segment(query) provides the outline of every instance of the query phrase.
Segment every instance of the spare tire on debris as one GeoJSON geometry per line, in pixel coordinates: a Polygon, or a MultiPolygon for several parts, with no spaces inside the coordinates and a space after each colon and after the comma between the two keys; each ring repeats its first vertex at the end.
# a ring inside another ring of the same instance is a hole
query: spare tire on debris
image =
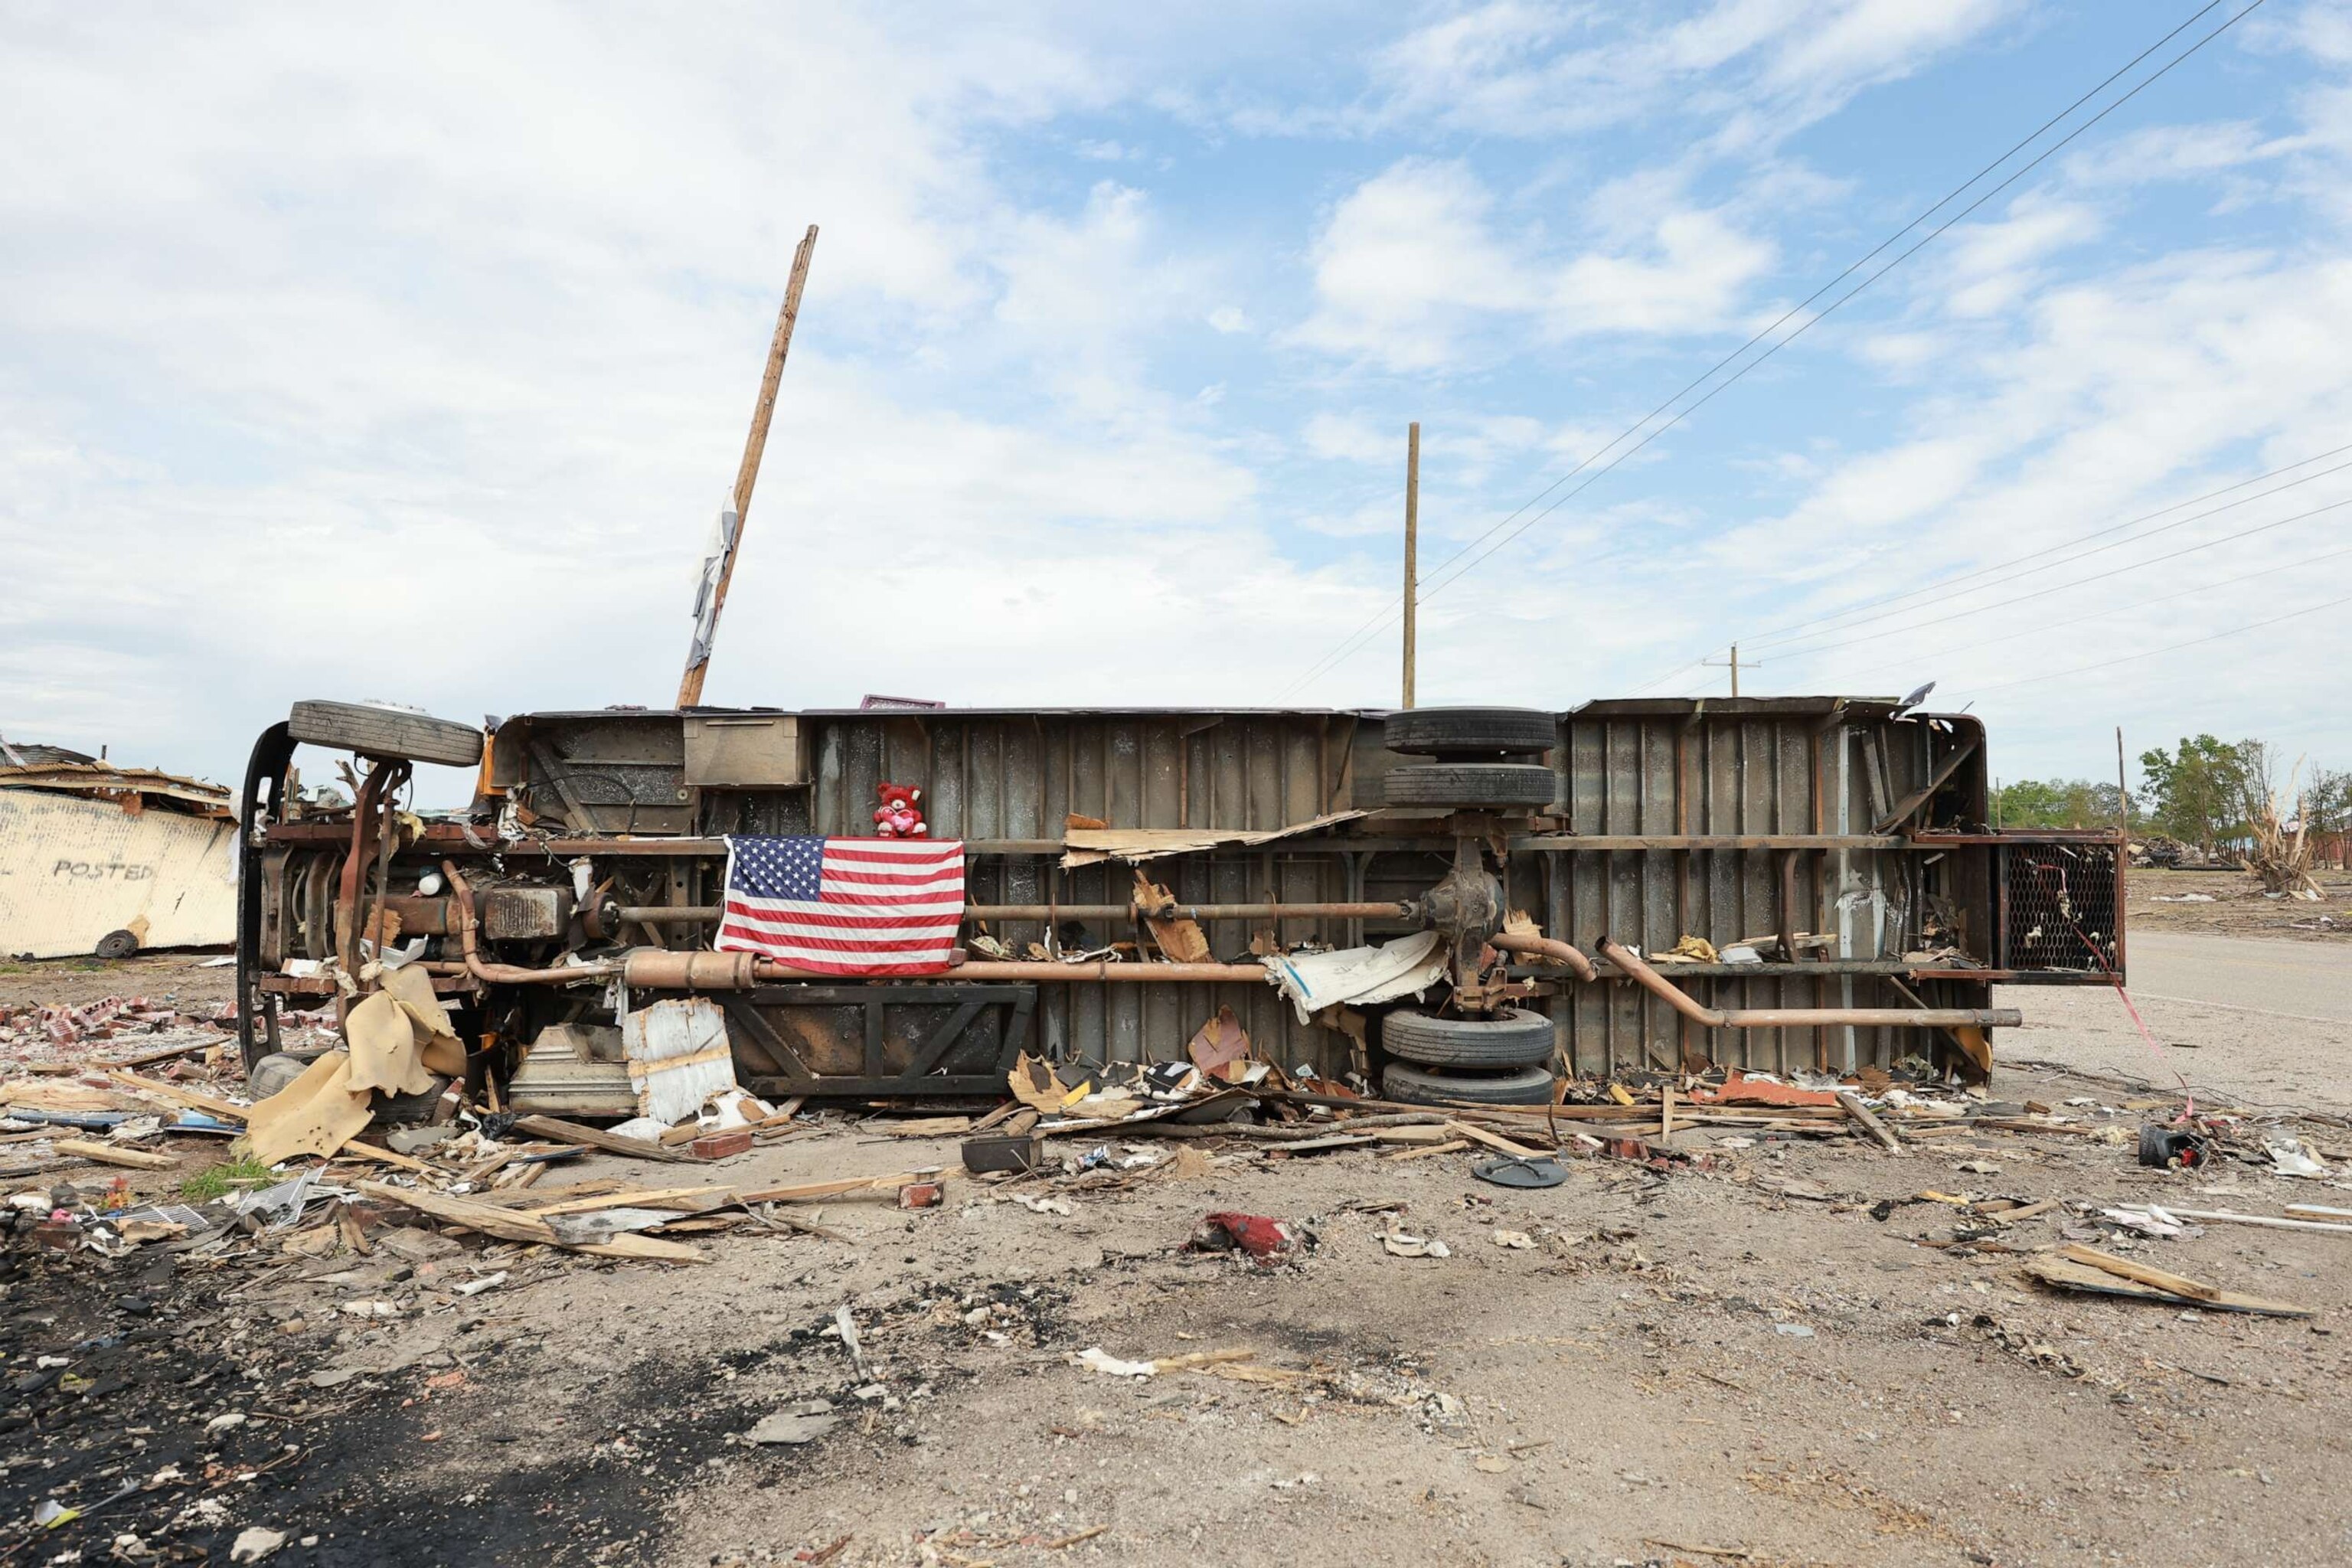
{"type": "Polygon", "coordinates": [[[1384,721],[1384,746],[1393,752],[1471,760],[1539,755],[1558,744],[1556,716],[1545,710],[1511,708],[1433,708],[1406,710],[1390,713],[1384,721]]]}
{"type": "Polygon", "coordinates": [[[1418,1068],[1402,1062],[1391,1062],[1382,1072],[1383,1097],[1402,1103],[1443,1105],[1449,1103],[1514,1105],[1541,1105],[1549,1102],[1555,1082],[1549,1068],[1538,1066],[1499,1071],[1442,1071],[1418,1068]]]}
{"type": "Polygon", "coordinates": [[[1554,1050],[1554,1028],[1549,1017],[1526,1009],[1509,1008],[1485,1018],[1433,1016],[1413,1011],[1391,1012],[1381,1022],[1381,1043],[1389,1055],[1417,1064],[1479,1068],[1519,1068],[1549,1064],[1554,1050]]]}
{"type": "Polygon", "coordinates": [[[373,758],[417,762],[459,767],[478,766],[485,741],[480,731],[464,724],[381,704],[306,700],[293,704],[287,731],[294,741],[347,750],[373,758]]]}

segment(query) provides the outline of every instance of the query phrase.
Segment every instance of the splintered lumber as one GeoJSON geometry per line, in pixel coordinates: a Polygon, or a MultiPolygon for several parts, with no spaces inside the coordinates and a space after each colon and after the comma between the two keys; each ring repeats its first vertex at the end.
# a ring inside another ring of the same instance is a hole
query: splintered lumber
{"type": "Polygon", "coordinates": [[[2210,1301],[2218,1299],[2222,1292],[2218,1288],[2085,1246],[2071,1244],[2060,1248],[2063,1258],[2171,1293],[2210,1301]]]}
{"type": "Polygon", "coordinates": [[[541,1138],[586,1146],[604,1152],[630,1157],[666,1162],[687,1162],[690,1155],[649,1142],[617,1136],[605,1131],[544,1115],[529,1115],[517,1118],[515,1127],[541,1138]]]}
{"type": "Polygon", "coordinates": [[[704,1201],[721,1194],[731,1194],[731,1189],[724,1186],[699,1186],[615,1192],[596,1195],[572,1197],[523,1207],[515,1212],[540,1217],[589,1213],[603,1209],[620,1207],[663,1208],[674,1206],[697,1210],[716,1205],[704,1201]]]}
{"type": "Polygon", "coordinates": [[[2057,1257],[2043,1256],[2029,1258],[2022,1267],[2029,1277],[2053,1288],[2109,1295],[2197,1309],[2307,1319],[2317,1314],[2311,1309],[2222,1291],[2212,1298],[2187,1297],[2057,1257]]]}
{"type": "Polygon", "coordinates": [[[156,1080],[126,1070],[111,1070],[107,1075],[110,1079],[124,1087],[222,1119],[242,1123],[248,1120],[249,1109],[174,1085],[156,1080]]]}
{"type": "Polygon", "coordinates": [[[587,1255],[612,1258],[680,1263],[698,1263],[706,1260],[704,1254],[692,1246],[635,1234],[614,1236],[605,1242],[577,1246],[571,1249],[587,1255]]]}
{"type": "Polygon", "coordinates": [[[1888,1152],[1901,1152],[1901,1145],[1895,1136],[1876,1116],[1853,1094],[1840,1092],[1835,1097],[1847,1116],[1859,1125],[1888,1152]]]}
{"type": "Polygon", "coordinates": [[[2272,1228],[2352,1235],[2352,1224],[2334,1224],[2318,1221],[2242,1215],[2226,1211],[2201,1211],[2168,1207],[2167,1213],[2179,1218],[2188,1218],[2217,1223],[2230,1223],[2272,1228]]]}
{"type": "Polygon", "coordinates": [[[741,1193],[738,1200],[745,1204],[814,1201],[874,1188],[895,1188],[938,1178],[925,1173],[902,1172],[874,1176],[807,1183],[741,1193]]]}
{"type": "Polygon", "coordinates": [[[1472,1141],[1502,1153],[1517,1158],[1527,1159],[1537,1157],[1538,1151],[1515,1142],[1496,1133],[1463,1121],[1450,1121],[1444,1130],[1457,1137],[1472,1141]]]}
{"type": "Polygon", "coordinates": [[[420,1189],[397,1187],[386,1183],[362,1180],[353,1184],[357,1190],[368,1195],[406,1205],[429,1215],[504,1240],[560,1246],[555,1231],[542,1221],[510,1209],[462,1197],[420,1189]]]}
{"type": "Polygon", "coordinates": [[[1413,1147],[1381,1156],[1383,1160],[1391,1161],[1413,1160],[1433,1155],[1460,1152],[1471,1148],[1473,1144],[1465,1140],[1453,1140],[1441,1143],[1422,1147],[1413,1147]]]}
{"type": "Polygon", "coordinates": [[[176,1162],[172,1156],[83,1140],[59,1139],[51,1145],[57,1153],[85,1161],[137,1169],[166,1169],[175,1167],[176,1162]]]}
{"type": "Polygon", "coordinates": [[[436,1168],[420,1160],[354,1141],[344,1144],[331,1158],[337,1160],[355,1158],[420,1173],[435,1173],[436,1168]]]}

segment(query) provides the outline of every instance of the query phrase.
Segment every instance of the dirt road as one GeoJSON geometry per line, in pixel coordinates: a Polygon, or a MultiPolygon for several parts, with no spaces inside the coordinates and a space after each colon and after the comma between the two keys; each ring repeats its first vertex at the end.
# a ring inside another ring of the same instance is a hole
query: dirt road
{"type": "Polygon", "coordinates": [[[2025,1011],[2027,1027],[2004,1034],[1996,1048],[2001,1060],[2052,1061],[2158,1086],[2178,1087],[2178,1077],[2232,1100],[2252,1104],[2352,1110],[2352,944],[2268,941],[2165,931],[2135,931],[2128,940],[2130,993],[2159,1048],[2151,1048],[2112,989],[2014,987],[2000,990],[1999,1002],[2025,1011]]]}

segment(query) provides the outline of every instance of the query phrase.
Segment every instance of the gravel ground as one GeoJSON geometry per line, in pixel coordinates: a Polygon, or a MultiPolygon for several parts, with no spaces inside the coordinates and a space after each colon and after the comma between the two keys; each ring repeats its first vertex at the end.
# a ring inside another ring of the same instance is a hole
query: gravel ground
{"type": "MultiPolygon", "coordinates": [[[[206,1269],[11,1252],[0,1317],[12,1392],[0,1407],[0,1563],[213,1560],[248,1527],[286,1532],[273,1563],[566,1563],[919,1564],[1729,1562],[1876,1563],[2202,1563],[2352,1559],[2342,1302],[2352,1281],[2352,1237],[2213,1226],[2136,1256],[2228,1288],[2318,1308],[2307,1322],[2054,1294],[2021,1279],[2013,1253],[1949,1247],[1954,1212],[1934,1201],[1871,1207],[1927,1192],[2248,1209],[2352,1198],[2236,1163],[2195,1175],[2142,1171],[2127,1150],[2086,1138],[1983,1133],[1915,1142],[1899,1156],[1846,1139],[1728,1146],[1708,1129],[1675,1137],[1712,1168],[1578,1159],[1562,1188],[1511,1194],[1472,1180],[1465,1155],[1396,1160],[1356,1151],[1283,1158],[1195,1143],[1155,1170],[1003,1190],[957,1178],[936,1211],[849,1200],[796,1211],[834,1235],[708,1235],[706,1265],[664,1270],[398,1232],[366,1257],[276,1255],[206,1269]],[[1315,1234],[1314,1247],[1274,1268],[1181,1249],[1202,1214],[1225,1208],[1283,1216],[1315,1234]],[[1246,1350],[1251,1360],[1127,1380],[1071,1363],[1093,1346],[1127,1360],[1246,1350]],[[754,1424],[816,1398],[841,1418],[804,1446],[748,1444],[754,1424]],[[171,1467],[183,1475],[50,1533],[26,1524],[46,1498],[82,1507],[171,1467]],[[1402,1259],[1381,1247],[1386,1205],[1451,1257],[1402,1259]],[[845,1306],[860,1337],[861,1365],[831,1327],[845,1306]],[[499,1268],[506,1284],[464,1299],[452,1287],[499,1268]],[[1072,1213],[1034,1212],[1016,1194],[1062,1197],[1072,1213]]],[[[2140,1115],[2087,1023],[2112,994],[2040,991],[2021,999],[2043,1023],[2004,1040],[1999,1099],[2098,1100],[2128,1130],[2140,1115]]],[[[952,1141],[888,1139],[877,1122],[757,1150],[719,1173],[740,1185],[953,1163],[952,1141]]],[[[2267,1096],[2273,1055],[2235,1014],[2183,1015],[2156,1026],[2194,1040],[2195,1079],[2221,1095],[2267,1096]]],[[[2006,1246],[2055,1244],[2057,1215],[2016,1225],[2006,1246]]],[[[645,1174],[600,1159],[558,1179],[645,1174]]],[[[2352,1133],[2305,1126],[2321,1146],[2352,1155],[2352,1133]]]]}

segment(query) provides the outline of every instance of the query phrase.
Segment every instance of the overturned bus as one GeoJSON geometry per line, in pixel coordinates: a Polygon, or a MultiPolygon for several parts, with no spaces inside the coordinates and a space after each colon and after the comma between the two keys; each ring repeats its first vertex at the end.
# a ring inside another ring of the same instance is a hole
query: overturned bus
{"type": "Polygon", "coordinates": [[[1384,1099],[1541,1102],[1562,1077],[1737,1068],[1847,1073],[1917,1059],[1975,1079],[1991,1068],[1990,1029],[2020,1022],[1992,986],[2116,983],[2124,972],[2123,844],[2117,832],[1991,832],[1982,724],[1872,698],[1596,700],[1568,710],[620,710],[522,714],[483,731],[394,708],[310,701],[258,738],[244,784],[237,988],[247,1064],[278,1049],[280,1011],[372,989],[379,963],[422,964],[466,1044],[470,1086],[529,1108],[626,1113],[613,1076],[629,1018],[664,1000],[702,997],[719,1016],[738,1081],[756,1093],[919,1100],[1001,1093],[1019,1056],[1106,1065],[1180,1060],[1205,1024],[1242,1032],[1257,1058],[1331,1078],[1359,1071],[1384,1099]],[[728,909],[730,843],[872,838],[883,786],[919,793],[923,832],[961,855],[952,942],[923,973],[866,976],[714,941],[728,909]],[[420,817],[399,805],[416,763],[478,770],[469,809],[420,817]],[[362,758],[356,800],[309,801],[289,781],[302,744],[362,758]]]}

